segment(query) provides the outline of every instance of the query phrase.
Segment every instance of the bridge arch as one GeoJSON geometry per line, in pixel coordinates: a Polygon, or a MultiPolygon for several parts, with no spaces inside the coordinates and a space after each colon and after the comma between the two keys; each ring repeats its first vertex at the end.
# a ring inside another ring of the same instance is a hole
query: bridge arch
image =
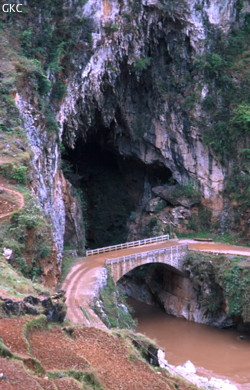
{"type": "Polygon", "coordinates": [[[183,263],[188,249],[188,245],[176,245],[178,246],[173,246],[159,249],[151,251],[146,251],[129,255],[111,259],[105,259],[105,266],[110,269],[111,274],[115,282],[116,282],[123,276],[127,273],[136,268],[142,265],[153,263],[161,263],[169,265],[174,270],[181,272],[183,267],[183,263]]]}

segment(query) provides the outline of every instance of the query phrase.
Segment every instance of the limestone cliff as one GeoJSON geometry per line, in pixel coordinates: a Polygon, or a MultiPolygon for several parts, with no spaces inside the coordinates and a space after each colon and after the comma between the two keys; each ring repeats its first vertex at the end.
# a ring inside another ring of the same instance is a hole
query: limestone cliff
{"type": "MultiPolygon", "coordinates": [[[[80,222],[79,212],[80,204],[73,206],[72,195],[64,195],[69,186],[65,181],[61,168],[61,151],[58,144],[63,143],[63,159],[74,167],[66,177],[76,187],[89,194],[88,181],[97,174],[89,171],[91,156],[96,153],[113,156],[123,181],[120,192],[127,192],[130,199],[124,210],[124,215],[114,217],[111,229],[113,236],[121,218],[124,227],[129,220],[126,234],[132,237],[146,235],[145,228],[151,224],[151,234],[155,225],[150,216],[156,204],[161,222],[160,233],[169,228],[178,227],[193,214],[198,215],[198,204],[211,210],[211,215],[224,229],[228,215],[228,202],[223,192],[228,175],[232,172],[232,161],[222,161],[211,146],[204,141],[204,128],[209,128],[216,122],[212,112],[203,108],[211,100],[212,86],[216,87],[216,81],[207,79],[208,64],[202,68],[197,67],[197,59],[213,51],[219,41],[225,40],[233,25],[241,26],[248,5],[235,0],[184,0],[180,1],[148,0],[108,0],[68,1],[64,0],[58,7],[64,21],[70,26],[73,20],[78,26],[72,53],[61,52],[61,68],[55,72],[55,67],[48,67],[46,75],[53,85],[64,87],[64,92],[57,101],[53,100],[53,89],[46,96],[59,125],[59,133],[55,135],[46,131],[46,119],[39,109],[39,102],[28,88],[17,91],[16,100],[33,153],[33,178],[32,185],[46,213],[50,215],[54,230],[54,239],[57,243],[58,253],[62,251],[65,235],[81,249],[84,238],[84,229],[80,222]],[[188,206],[164,199],[152,189],[160,186],[160,194],[166,185],[185,186],[191,184],[202,197],[199,201],[188,206]]],[[[27,7],[32,6],[33,17],[42,27],[43,13],[36,2],[27,2],[27,7]]],[[[92,224],[97,225],[92,214],[97,207],[95,201],[85,218],[93,219],[92,224]]],[[[58,14],[53,20],[54,29],[59,28],[58,14]]],[[[243,228],[248,234],[247,221],[243,220],[243,228]]],[[[217,102],[224,100],[217,92],[217,102]]],[[[100,224],[106,219],[99,216],[100,224]]],[[[94,246],[101,242],[93,241],[94,246]]]]}

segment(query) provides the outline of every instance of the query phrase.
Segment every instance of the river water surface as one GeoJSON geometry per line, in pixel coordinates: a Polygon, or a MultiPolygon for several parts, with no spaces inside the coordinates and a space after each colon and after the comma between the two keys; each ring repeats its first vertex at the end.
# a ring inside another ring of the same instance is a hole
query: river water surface
{"type": "Polygon", "coordinates": [[[229,380],[237,385],[240,390],[250,390],[250,335],[231,330],[224,330],[180,319],[167,315],[158,307],[145,304],[129,298],[129,304],[134,308],[135,312],[134,316],[138,321],[137,331],[155,340],[159,346],[165,350],[166,355],[166,359],[170,364],[177,365],[181,365],[190,359],[196,367],[197,374],[209,377],[218,377],[229,380]]]}

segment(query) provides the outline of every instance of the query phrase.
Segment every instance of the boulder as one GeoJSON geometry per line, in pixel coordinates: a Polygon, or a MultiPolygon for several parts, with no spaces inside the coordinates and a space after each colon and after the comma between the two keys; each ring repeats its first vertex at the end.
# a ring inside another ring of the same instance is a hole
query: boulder
{"type": "Polygon", "coordinates": [[[145,210],[150,213],[156,213],[162,211],[166,206],[166,201],[160,198],[161,197],[155,197],[157,198],[152,198],[147,204],[145,210]]]}
{"type": "Polygon", "coordinates": [[[22,301],[15,301],[9,298],[5,299],[0,298],[0,309],[2,313],[9,317],[13,315],[17,316],[26,315],[24,314],[37,315],[43,314],[47,316],[48,321],[55,322],[63,322],[66,315],[65,295],[65,291],[61,291],[50,297],[46,297],[40,299],[36,297],[30,296],[25,297],[22,301]]]}
{"type": "Polygon", "coordinates": [[[186,208],[190,208],[195,205],[200,203],[201,199],[200,194],[194,190],[191,191],[186,189],[189,188],[181,185],[171,185],[169,186],[161,186],[153,187],[152,190],[153,194],[159,197],[167,202],[171,205],[174,206],[182,206],[186,208]]]}

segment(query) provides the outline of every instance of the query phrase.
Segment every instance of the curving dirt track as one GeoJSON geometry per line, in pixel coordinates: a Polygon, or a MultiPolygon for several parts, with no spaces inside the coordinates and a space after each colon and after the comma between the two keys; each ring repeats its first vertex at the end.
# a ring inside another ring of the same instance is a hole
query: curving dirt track
{"type": "MultiPolygon", "coordinates": [[[[1,175],[0,176],[0,222],[7,219],[14,211],[19,209],[23,207],[24,205],[24,195],[19,192],[13,189],[12,188],[12,187],[5,178],[1,175]]],[[[4,162],[1,157],[0,159],[0,164],[4,162]]]]}
{"type": "Polygon", "coordinates": [[[6,200],[1,200],[1,193],[0,196],[0,221],[1,221],[6,218],[16,210],[21,209],[24,205],[24,199],[23,195],[19,192],[14,190],[12,190],[4,186],[0,185],[0,191],[3,191],[4,196],[8,195],[6,196],[12,201],[6,200]]]}
{"type": "Polygon", "coordinates": [[[250,247],[239,246],[228,244],[221,243],[217,242],[201,242],[203,241],[198,242],[194,240],[184,240],[180,241],[183,243],[187,243],[190,250],[213,253],[229,254],[243,256],[249,256],[250,258],[250,247]]]}
{"type": "Polygon", "coordinates": [[[93,297],[98,287],[98,281],[100,278],[100,274],[104,266],[105,259],[110,258],[114,258],[140,252],[152,250],[174,245],[178,243],[163,242],[162,243],[146,245],[142,247],[123,249],[111,252],[80,258],[79,259],[78,263],[73,266],[63,283],[62,287],[66,292],[67,316],[73,323],[85,323],[85,325],[103,325],[98,318],[90,308],[89,304],[93,297]],[[90,321],[86,317],[81,307],[87,310],[87,314],[90,314],[90,321]]]}
{"type": "Polygon", "coordinates": [[[163,248],[175,245],[188,244],[189,249],[199,251],[214,253],[218,253],[231,254],[245,256],[250,256],[250,248],[231,245],[227,244],[211,242],[199,242],[192,240],[180,240],[175,242],[166,242],[147,245],[140,247],[126,249],[85,257],[79,258],[79,261],[72,268],[63,283],[62,287],[66,292],[67,316],[73,323],[83,323],[88,326],[104,326],[95,314],[90,307],[90,303],[98,287],[98,281],[104,265],[105,259],[109,258],[113,258],[130,254],[163,248]]]}

